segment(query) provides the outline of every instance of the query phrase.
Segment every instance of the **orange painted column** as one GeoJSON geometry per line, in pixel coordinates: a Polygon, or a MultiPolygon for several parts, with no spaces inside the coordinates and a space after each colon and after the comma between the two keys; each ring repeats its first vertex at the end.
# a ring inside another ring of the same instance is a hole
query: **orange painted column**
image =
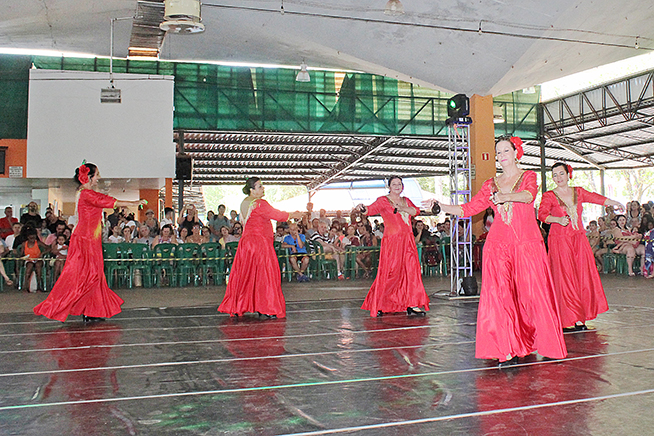
{"type": "Polygon", "coordinates": [[[5,161],[4,174],[0,174],[0,178],[9,178],[9,167],[22,167],[22,177],[25,178],[26,172],[26,149],[27,139],[0,139],[0,147],[6,148],[5,155],[5,161]]]}
{"type": "Polygon", "coordinates": [[[166,178],[165,181],[165,194],[164,207],[168,207],[173,208],[173,179],[171,178],[166,178]]]}
{"type": "Polygon", "coordinates": [[[159,217],[159,189],[139,189],[139,198],[144,199],[148,201],[148,205],[145,205],[143,209],[139,210],[139,221],[143,222],[146,218],[145,213],[148,209],[152,209],[155,213],[155,219],[159,217]]]}
{"type": "MultiPolygon", "coordinates": [[[[470,115],[473,121],[470,129],[471,163],[475,168],[476,176],[472,180],[471,190],[473,195],[477,193],[486,180],[495,176],[496,172],[495,150],[494,148],[495,136],[493,120],[493,99],[491,95],[485,96],[473,95],[470,99],[470,115]]],[[[479,236],[483,231],[483,212],[474,217],[473,222],[473,234],[479,236]]]]}

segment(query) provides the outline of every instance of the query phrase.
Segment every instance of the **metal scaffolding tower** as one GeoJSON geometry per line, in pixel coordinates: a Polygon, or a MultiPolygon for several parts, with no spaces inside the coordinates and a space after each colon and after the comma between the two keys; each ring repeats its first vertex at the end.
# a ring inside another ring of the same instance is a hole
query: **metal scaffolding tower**
{"type": "MultiPolygon", "coordinates": [[[[470,117],[448,124],[449,167],[450,183],[450,196],[451,204],[458,205],[471,201],[471,163],[469,133],[471,121],[470,117]]],[[[463,278],[473,276],[472,250],[473,246],[472,235],[472,218],[455,217],[451,223],[450,236],[451,246],[450,253],[451,287],[451,296],[463,295],[463,278]]]]}

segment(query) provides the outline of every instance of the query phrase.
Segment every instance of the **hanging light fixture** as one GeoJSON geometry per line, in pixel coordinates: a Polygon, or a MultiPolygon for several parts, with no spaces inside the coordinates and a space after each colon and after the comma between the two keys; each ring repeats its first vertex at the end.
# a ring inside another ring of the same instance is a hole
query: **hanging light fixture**
{"type": "Polygon", "coordinates": [[[296,76],[296,81],[299,82],[310,82],[310,75],[308,72],[307,68],[308,68],[307,64],[303,61],[301,64],[300,69],[296,76]]]}
{"type": "Polygon", "coordinates": [[[385,7],[384,12],[385,15],[395,16],[404,14],[404,8],[400,0],[388,0],[385,7]]]}
{"type": "Polygon", "coordinates": [[[165,10],[164,21],[159,26],[163,31],[180,34],[199,33],[204,31],[205,27],[201,22],[200,0],[165,0],[165,10]]]}

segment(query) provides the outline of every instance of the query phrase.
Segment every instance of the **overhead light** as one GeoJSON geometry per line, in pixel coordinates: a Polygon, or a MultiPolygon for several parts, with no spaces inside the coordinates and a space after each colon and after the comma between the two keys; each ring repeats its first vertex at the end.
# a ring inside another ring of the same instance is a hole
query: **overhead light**
{"type": "Polygon", "coordinates": [[[205,27],[201,22],[200,0],[165,0],[165,10],[164,21],[159,26],[163,31],[180,34],[200,33],[204,31],[205,27]]]}
{"type": "Polygon", "coordinates": [[[384,14],[392,16],[402,15],[406,12],[404,12],[404,8],[400,0],[388,0],[385,7],[384,14]]]}
{"type": "Polygon", "coordinates": [[[131,58],[157,59],[159,56],[159,48],[133,47],[128,47],[128,57],[131,58]]]}
{"type": "Polygon", "coordinates": [[[493,123],[497,124],[506,122],[505,121],[505,119],[504,119],[502,107],[497,106],[493,106],[493,123]]]}
{"type": "Polygon", "coordinates": [[[112,85],[112,86],[108,88],[102,88],[101,91],[101,100],[100,98],[101,103],[121,103],[121,90],[116,88],[112,85]]]}
{"type": "Polygon", "coordinates": [[[302,62],[300,69],[296,76],[296,81],[301,82],[310,82],[310,75],[307,70],[308,66],[305,62],[302,62]]]}

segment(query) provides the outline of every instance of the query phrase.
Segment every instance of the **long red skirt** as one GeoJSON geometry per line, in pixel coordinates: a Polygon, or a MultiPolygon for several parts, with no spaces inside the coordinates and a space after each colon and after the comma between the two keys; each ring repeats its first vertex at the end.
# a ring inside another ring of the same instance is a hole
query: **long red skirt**
{"type": "Polygon", "coordinates": [[[403,232],[390,235],[385,235],[382,241],[378,270],[377,275],[361,308],[370,311],[371,316],[376,317],[378,311],[387,312],[404,312],[409,307],[423,307],[429,311],[429,298],[426,293],[423,285],[416,245],[412,234],[408,232],[403,232]]]}
{"type": "Polygon", "coordinates": [[[542,240],[516,243],[503,243],[487,240],[484,247],[482,271],[482,282],[477,321],[476,350],[476,358],[505,360],[517,356],[525,356],[535,351],[546,357],[555,358],[564,358],[567,352],[562,333],[558,304],[553,286],[544,244],[542,240]]]}
{"type": "Polygon", "coordinates": [[[583,322],[596,318],[598,314],[608,311],[608,305],[601,280],[595,264],[594,255],[586,237],[582,232],[571,236],[549,238],[549,257],[553,280],[559,303],[561,322],[564,327],[572,326],[578,321],[583,322]]]}
{"type": "Polygon", "coordinates": [[[239,242],[238,248],[232,266],[225,296],[218,309],[219,312],[241,315],[246,312],[258,312],[269,315],[275,315],[279,318],[285,317],[285,301],[281,287],[281,275],[278,262],[272,241],[268,238],[252,233],[243,236],[239,242]]]}
{"type": "Polygon", "coordinates": [[[124,302],[119,296],[109,289],[104,272],[104,264],[101,243],[100,239],[94,239],[81,236],[74,233],[71,237],[67,259],[63,271],[46,300],[34,308],[34,313],[59,321],[64,322],[68,315],[85,315],[91,317],[109,318],[121,312],[121,306],[124,302]]]}

